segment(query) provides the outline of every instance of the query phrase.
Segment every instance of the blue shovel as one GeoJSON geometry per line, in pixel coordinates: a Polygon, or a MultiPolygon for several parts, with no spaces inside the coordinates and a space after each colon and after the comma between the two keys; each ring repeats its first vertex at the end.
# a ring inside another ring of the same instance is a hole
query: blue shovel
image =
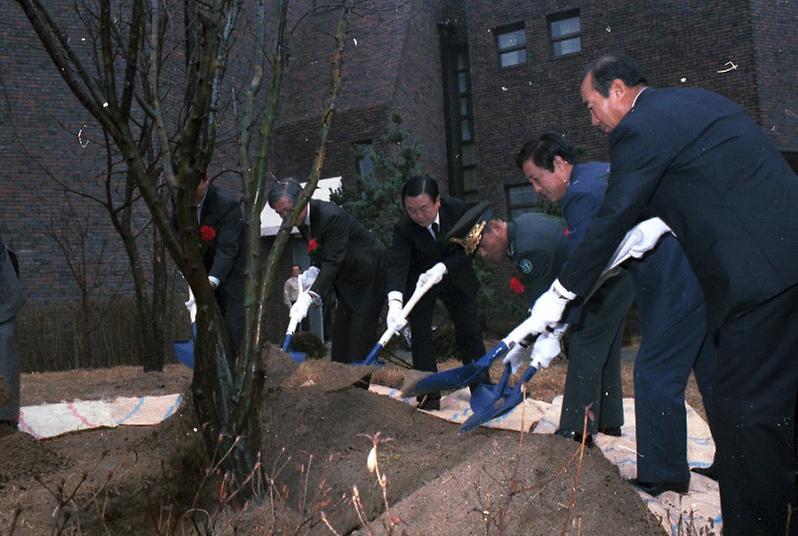
{"type": "Polygon", "coordinates": [[[501,381],[493,393],[494,397],[492,400],[487,399],[479,401],[476,408],[473,399],[471,405],[474,412],[461,426],[460,433],[465,433],[509,411],[522,402],[523,398],[522,388],[524,384],[531,380],[538,369],[532,366],[528,367],[523,376],[512,388],[508,387],[508,380],[511,373],[511,367],[509,363],[505,368],[501,381]]]}
{"type": "Polygon", "coordinates": [[[426,394],[449,390],[453,391],[483,380],[494,360],[506,353],[509,349],[505,342],[501,341],[475,362],[424,377],[414,384],[403,390],[402,397],[420,396],[426,394]]]}
{"type": "MultiPolygon", "coordinates": [[[[354,365],[372,365],[383,364],[377,360],[377,356],[397,332],[388,328],[371,350],[364,360],[351,362],[354,365]]],[[[410,298],[404,305],[402,309],[402,316],[406,319],[416,304],[436,283],[429,279],[424,285],[418,284],[410,298]]]]}
{"type": "Polygon", "coordinates": [[[531,334],[528,323],[528,318],[514,329],[503,339],[476,361],[468,364],[424,377],[403,390],[403,397],[417,396],[449,390],[456,390],[471,384],[482,383],[490,368],[493,361],[502,356],[513,346],[531,334]]]}
{"type": "MultiPolygon", "coordinates": [[[[290,315],[289,320],[289,324],[281,347],[282,351],[288,353],[293,361],[297,363],[301,363],[307,358],[307,354],[302,352],[291,352],[292,339],[297,327],[303,318],[296,318],[290,315]]],[[[320,271],[318,267],[312,266],[298,276],[298,289],[301,293],[305,289],[309,289],[315,281],[320,271]]]]}
{"type": "Polygon", "coordinates": [[[294,333],[298,324],[301,320],[292,316],[289,321],[289,325],[287,329],[281,349],[284,352],[288,353],[292,360],[297,363],[303,362],[306,358],[308,354],[301,352],[294,352],[290,350],[294,333]]]}

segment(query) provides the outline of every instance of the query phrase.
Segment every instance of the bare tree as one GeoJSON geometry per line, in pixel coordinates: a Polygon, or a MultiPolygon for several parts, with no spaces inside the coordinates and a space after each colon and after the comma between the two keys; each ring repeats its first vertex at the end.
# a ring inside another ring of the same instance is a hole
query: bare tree
{"type": "Polygon", "coordinates": [[[51,218],[48,233],[56,243],[78,288],[80,299],[80,352],[75,352],[72,365],[77,368],[81,366],[81,357],[84,364],[93,364],[92,332],[94,331],[91,312],[92,299],[98,288],[104,284],[106,271],[104,269],[106,241],[101,240],[96,254],[92,251],[97,245],[92,236],[97,224],[89,211],[78,211],[69,197],[65,196],[62,209],[51,218]]]}
{"type": "MultiPolygon", "coordinates": [[[[192,397],[209,453],[219,457],[219,466],[233,475],[241,497],[249,497],[248,479],[257,469],[257,448],[260,438],[257,415],[263,376],[263,358],[267,358],[270,346],[266,344],[264,312],[279,258],[288,239],[289,226],[284,223],[267,258],[262,260],[259,244],[259,219],[267,188],[267,165],[285,61],[285,32],[288,0],[281,0],[273,55],[269,58],[266,42],[266,0],[253,0],[256,16],[253,73],[244,101],[239,134],[239,167],[245,190],[246,258],[245,318],[242,351],[231,348],[222,316],[202,262],[196,217],[192,207],[192,196],[200,180],[205,176],[216,146],[222,82],[244,0],[187,0],[179,5],[161,0],[130,0],[126,4],[102,0],[91,3],[97,9],[77,9],[82,21],[95,30],[96,40],[91,52],[97,60],[89,63],[74,48],[65,29],[55,21],[42,0],[17,0],[63,79],[81,104],[92,114],[123,159],[128,176],[147,207],[165,247],[190,286],[198,302],[197,333],[192,397]],[[271,85],[261,114],[257,97],[270,64],[271,85]],[[175,227],[167,208],[173,201],[175,208],[175,227]],[[149,133],[147,121],[151,122],[154,144],[148,146],[149,133]]],[[[351,0],[343,0],[337,27],[330,96],[322,112],[318,149],[308,184],[289,218],[292,222],[315,189],[325,157],[325,145],[341,83],[341,64],[351,0]]]]}

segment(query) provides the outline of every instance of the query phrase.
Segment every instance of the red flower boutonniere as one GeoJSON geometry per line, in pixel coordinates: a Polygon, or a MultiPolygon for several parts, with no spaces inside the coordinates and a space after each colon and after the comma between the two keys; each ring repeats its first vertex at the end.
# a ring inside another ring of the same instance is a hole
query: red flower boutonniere
{"type": "Polygon", "coordinates": [[[319,243],[318,242],[315,238],[311,238],[308,242],[307,247],[307,252],[310,253],[314,252],[319,247],[319,243]]]}
{"type": "Polygon", "coordinates": [[[214,227],[207,225],[202,225],[199,229],[200,239],[204,242],[209,242],[215,239],[217,235],[217,231],[214,227]]]}
{"type": "Polygon", "coordinates": [[[525,285],[515,276],[510,278],[509,283],[509,288],[512,292],[517,294],[521,294],[525,292],[525,285]]]}

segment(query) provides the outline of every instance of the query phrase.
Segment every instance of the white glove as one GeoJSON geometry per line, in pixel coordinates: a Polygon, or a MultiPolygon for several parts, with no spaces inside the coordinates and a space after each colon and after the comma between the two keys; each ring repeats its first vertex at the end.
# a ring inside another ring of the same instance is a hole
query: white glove
{"type": "Polygon", "coordinates": [[[654,249],[661,237],[672,230],[659,218],[651,218],[640,223],[634,227],[640,235],[636,245],[632,247],[631,254],[634,258],[639,258],[652,249],[654,249]]]}
{"type": "Polygon", "coordinates": [[[660,218],[651,218],[638,224],[628,231],[616,250],[605,271],[608,272],[630,258],[640,258],[648,251],[654,248],[657,244],[660,238],[665,234],[672,231],[660,218]]]}
{"type": "Polygon", "coordinates": [[[309,307],[313,301],[313,298],[309,292],[307,291],[299,293],[296,301],[292,306],[289,313],[292,320],[295,320],[297,323],[302,321],[306,317],[309,307]]]}
{"type": "Polygon", "coordinates": [[[393,333],[397,333],[408,323],[402,312],[402,301],[397,299],[390,299],[388,303],[388,310],[386,320],[387,328],[393,333]]]}
{"type": "Polygon", "coordinates": [[[319,268],[315,266],[312,266],[300,274],[298,279],[300,287],[300,291],[306,290],[311,288],[317,277],[319,273],[319,268]]]}
{"type": "Polygon", "coordinates": [[[564,288],[559,280],[555,280],[550,289],[541,295],[536,301],[531,311],[529,318],[522,323],[513,333],[517,330],[520,331],[519,335],[526,336],[544,332],[548,326],[553,326],[557,324],[561,317],[565,307],[576,295],[564,288]]]}
{"type": "Polygon", "coordinates": [[[539,370],[548,367],[552,360],[558,356],[561,352],[560,336],[555,333],[545,331],[540,334],[535,343],[531,355],[531,365],[539,370]]]}
{"type": "Polygon", "coordinates": [[[417,287],[422,286],[438,284],[447,272],[446,265],[440,262],[419,276],[417,283],[417,287]]]}
{"type": "Polygon", "coordinates": [[[512,373],[516,373],[520,367],[529,361],[529,347],[527,343],[523,341],[521,341],[514,346],[506,355],[503,359],[502,362],[505,366],[509,364],[511,367],[512,373]]]}
{"type": "Polygon", "coordinates": [[[184,303],[189,312],[190,316],[191,323],[194,323],[196,320],[197,311],[196,302],[193,292],[189,286],[189,299],[184,303]]]}

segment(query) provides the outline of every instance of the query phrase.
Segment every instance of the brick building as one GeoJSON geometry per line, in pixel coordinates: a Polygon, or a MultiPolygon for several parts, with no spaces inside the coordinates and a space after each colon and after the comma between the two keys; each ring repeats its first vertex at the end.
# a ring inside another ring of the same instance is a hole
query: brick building
{"type": "MultiPolygon", "coordinates": [[[[353,144],[370,144],[379,150],[393,112],[401,113],[404,126],[423,147],[421,170],[440,178],[452,194],[469,199],[491,199],[497,212],[504,215],[534,208],[534,194],[515,168],[512,159],[523,142],[547,129],[564,131],[593,158],[606,158],[606,138],[591,126],[577,94],[582,68],[599,53],[619,50],[637,58],[653,86],[700,86],[723,94],[742,104],[771,135],[794,167],[798,167],[798,15],[797,3],[786,0],[685,0],[674,2],[651,0],[540,0],[535,2],[455,0],[374,0],[358,4],[358,13],[352,17],[344,62],[344,85],[332,127],[323,177],[343,176],[345,184],[352,180],[360,164],[352,151],[353,144]]],[[[18,250],[24,267],[23,280],[34,302],[72,298],[76,293],[63,259],[49,235],[57,223],[66,198],[52,176],[67,184],[92,183],[103,168],[102,133],[59,78],[18,5],[11,2],[4,14],[0,44],[0,70],[5,96],[0,116],[0,233],[18,250]]],[[[317,144],[320,114],[329,85],[329,62],[337,13],[326,11],[306,15],[316,0],[296,0],[292,6],[290,58],[270,166],[276,176],[306,176],[317,144]]],[[[72,202],[94,216],[89,255],[103,256],[109,284],[126,285],[126,262],[113,232],[91,202],[72,197],[72,202]]],[[[220,149],[214,169],[236,169],[235,150],[220,149]]],[[[229,172],[223,180],[227,188],[241,190],[237,178],[229,172]]],[[[245,66],[227,80],[231,86],[245,81],[245,66]]],[[[58,17],[68,17],[70,1],[54,0],[50,4],[64,7],[58,17]]]]}

